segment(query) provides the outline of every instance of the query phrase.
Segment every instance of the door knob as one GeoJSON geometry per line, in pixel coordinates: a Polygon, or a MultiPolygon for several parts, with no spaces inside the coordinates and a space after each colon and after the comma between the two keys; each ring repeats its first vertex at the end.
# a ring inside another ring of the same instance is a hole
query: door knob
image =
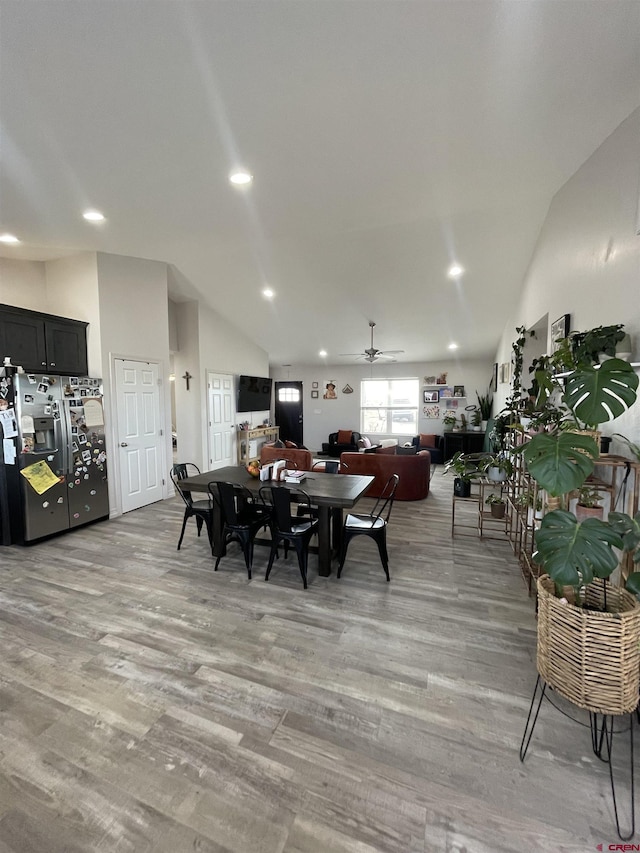
{"type": "Polygon", "coordinates": [[[121,447],[125,447],[128,446],[128,443],[124,442],[121,442],[120,445],[121,447]]]}

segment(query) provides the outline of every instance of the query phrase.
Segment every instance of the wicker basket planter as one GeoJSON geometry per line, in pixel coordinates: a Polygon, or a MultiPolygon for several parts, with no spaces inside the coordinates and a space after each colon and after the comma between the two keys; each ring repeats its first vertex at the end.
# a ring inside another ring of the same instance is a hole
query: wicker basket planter
{"type": "MultiPolygon", "coordinates": [[[[577,706],[595,713],[608,714],[630,714],[638,704],[640,681],[640,605],[635,597],[624,589],[606,584],[607,613],[586,609],[563,603],[555,597],[553,581],[545,574],[537,580],[538,598],[537,668],[541,677],[559,693],[577,706]]],[[[597,579],[587,587],[585,604],[598,608],[603,605],[605,587],[603,581],[597,579]]]]}

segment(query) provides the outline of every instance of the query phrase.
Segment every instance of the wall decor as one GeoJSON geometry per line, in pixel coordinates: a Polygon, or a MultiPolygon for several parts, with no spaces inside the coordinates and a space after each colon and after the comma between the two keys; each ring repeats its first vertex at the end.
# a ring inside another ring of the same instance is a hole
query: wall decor
{"type": "Polygon", "coordinates": [[[552,355],[559,347],[559,340],[566,337],[569,333],[570,327],[570,314],[565,314],[550,324],[550,331],[551,351],[552,355]]]}
{"type": "Polygon", "coordinates": [[[425,376],[424,379],[424,383],[427,385],[432,385],[436,384],[436,378],[435,374],[430,376],[425,376]]]}
{"type": "Polygon", "coordinates": [[[313,381],[312,384],[312,388],[314,389],[318,389],[319,385],[320,384],[316,381],[313,381]]]}
{"type": "Polygon", "coordinates": [[[453,389],[453,396],[456,397],[460,397],[464,398],[465,396],[465,390],[464,386],[460,385],[455,385],[453,389]]]}
{"type": "Polygon", "coordinates": [[[438,390],[423,390],[423,403],[437,403],[439,399],[439,394],[438,390]]]}
{"type": "Polygon", "coordinates": [[[332,399],[337,399],[336,389],[336,385],[334,381],[330,380],[326,383],[323,384],[325,389],[323,393],[323,399],[329,400],[332,399]]]}
{"type": "Polygon", "coordinates": [[[498,363],[494,363],[493,368],[492,375],[489,386],[490,390],[495,393],[497,391],[498,381],[498,363]]]}
{"type": "Polygon", "coordinates": [[[453,397],[453,387],[447,386],[439,389],[439,399],[448,398],[453,397]]]}
{"type": "Polygon", "coordinates": [[[347,384],[343,387],[342,392],[344,394],[349,394],[353,393],[353,388],[348,384],[347,384]]]}
{"type": "Polygon", "coordinates": [[[437,377],[436,382],[437,385],[446,385],[447,381],[447,372],[444,372],[437,377]]]}
{"type": "Polygon", "coordinates": [[[450,398],[443,398],[445,409],[453,409],[462,408],[459,398],[448,397],[450,398]]]}
{"type": "Polygon", "coordinates": [[[439,405],[434,405],[430,406],[423,406],[423,414],[425,418],[430,419],[440,419],[440,414],[441,410],[439,405]]]}
{"type": "Polygon", "coordinates": [[[311,393],[311,398],[314,399],[318,399],[319,397],[319,391],[317,390],[312,390],[311,393]]]}
{"type": "Polygon", "coordinates": [[[500,364],[500,383],[502,384],[509,383],[510,379],[510,372],[511,366],[509,362],[505,362],[500,364]]]}

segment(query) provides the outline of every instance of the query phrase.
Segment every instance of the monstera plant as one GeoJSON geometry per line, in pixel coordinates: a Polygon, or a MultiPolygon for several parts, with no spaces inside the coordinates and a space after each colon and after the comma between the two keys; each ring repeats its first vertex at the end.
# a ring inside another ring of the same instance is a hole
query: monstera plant
{"type": "MultiPolygon", "coordinates": [[[[555,583],[557,594],[562,596],[562,587],[572,586],[579,600],[581,590],[595,578],[608,578],[620,562],[615,548],[634,553],[634,563],[640,562],[640,516],[633,519],[624,513],[610,513],[606,522],[594,517],[580,522],[567,509],[568,493],[580,488],[594,470],[594,460],[598,458],[599,448],[589,430],[618,417],[634,405],[637,399],[638,377],[631,365],[613,357],[598,365],[584,358],[595,358],[593,354],[584,355],[584,349],[572,348],[570,339],[564,339],[554,356],[538,358],[535,366],[536,406],[557,406],[559,425],[550,432],[539,433],[516,449],[524,456],[531,477],[550,495],[561,498],[561,508],[546,514],[535,537],[536,559],[555,583]]],[[[640,572],[633,572],[626,586],[636,594],[640,593],[640,572]]]]}

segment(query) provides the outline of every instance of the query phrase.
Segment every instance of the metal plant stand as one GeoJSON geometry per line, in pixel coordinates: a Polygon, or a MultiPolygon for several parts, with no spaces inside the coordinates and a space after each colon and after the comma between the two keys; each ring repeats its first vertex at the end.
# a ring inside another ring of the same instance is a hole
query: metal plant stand
{"type": "MultiPolygon", "coordinates": [[[[635,836],[634,756],[634,740],[633,736],[634,716],[640,723],[640,708],[637,707],[633,712],[627,715],[614,715],[589,712],[589,721],[593,753],[602,761],[608,765],[617,834],[621,841],[628,841],[635,836]],[[624,734],[626,729],[614,730],[614,719],[627,717],[629,718],[630,798],[630,818],[631,826],[629,834],[623,835],[620,826],[613,763],[613,734],[624,734]]],[[[548,690],[554,691],[539,674],[535,685],[519,753],[521,763],[525,758],[531,741],[543,700],[548,690]]]]}

